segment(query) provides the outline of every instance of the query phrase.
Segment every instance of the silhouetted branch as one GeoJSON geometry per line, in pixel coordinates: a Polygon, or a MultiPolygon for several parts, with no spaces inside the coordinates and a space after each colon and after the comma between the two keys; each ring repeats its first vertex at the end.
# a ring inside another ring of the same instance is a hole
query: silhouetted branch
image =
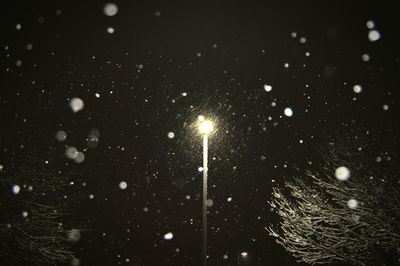
{"type": "Polygon", "coordinates": [[[43,160],[38,157],[25,156],[21,159],[9,161],[0,174],[0,210],[2,214],[0,220],[0,264],[9,265],[33,265],[56,264],[60,262],[67,262],[74,259],[74,253],[68,240],[68,231],[65,227],[64,220],[68,213],[69,203],[61,196],[71,185],[71,180],[74,175],[66,174],[61,170],[57,170],[57,161],[53,153],[48,160],[43,160]],[[18,185],[19,191],[12,191],[13,185],[18,185]]]}
{"type": "Polygon", "coordinates": [[[301,260],[311,264],[326,264],[336,262],[343,262],[358,265],[383,264],[389,257],[391,265],[399,262],[398,246],[400,248],[400,196],[399,171],[396,153],[386,151],[376,154],[369,144],[362,146],[358,144],[360,140],[351,141],[347,138],[345,145],[338,141],[326,148],[321,148],[318,153],[323,157],[324,164],[320,170],[306,172],[305,177],[296,177],[286,180],[284,189],[277,187],[273,189],[272,198],[269,203],[275,212],[280,218],[279,228],[272,226],[266,228],[270,235],[276,238],[276,242],[281,245],[288,251],[301,260]],[[341,181],[335,178],[335,169],[341,166],[345,166],[351,170],[351,178],[345,181],[341,181]],[[382,260],[384,254],[393,254],[382,260]]]}

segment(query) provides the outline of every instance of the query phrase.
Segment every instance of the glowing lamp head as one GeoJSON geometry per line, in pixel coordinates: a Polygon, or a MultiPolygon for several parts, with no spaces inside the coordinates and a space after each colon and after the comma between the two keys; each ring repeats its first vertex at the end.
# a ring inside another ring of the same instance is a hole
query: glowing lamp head
{"type": "Polygon", "coordinates": [[[200,133],[206,135],[210,134],[214,129],[214,126],[212,121],[208,120],[204,120],[199,123],[198,128],[200,133]]]}

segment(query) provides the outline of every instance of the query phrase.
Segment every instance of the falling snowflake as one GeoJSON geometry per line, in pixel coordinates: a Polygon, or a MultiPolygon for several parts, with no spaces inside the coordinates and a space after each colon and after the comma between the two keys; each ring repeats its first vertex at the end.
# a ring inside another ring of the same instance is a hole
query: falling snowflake
{"type": "Polygon", "coordinates": [[[174,132],[169,132],[167,135],[169,139],[171,139],[175,137],[175,136],[174,132]]]}
{"type": "Polygon", "coordinates": [[[164,237],[165,240],[170,240],[174,237],[172,232],[169,232],[165,234],[164,237]]]}
{"type": "Polygon", "coordinates": [[[104,6],[103,11],[106,16],[115,16],[118,12],[118,8],[116,4],[112,3],[109,3],[104,6]]]}
{"type": "Polygon", "coordinates": [[[71,146],[69,147],[67,147],[65,154],[67,158],[72,159],[76,159],[78,155],[78,151],[75,147],[71,146]]]}
{"type": "Polygon", "coordinates": [[[60,142],[62,142],[66,140],[67,138],[67,134],[64,130],[61,130],[57,131],[55,135],[55,139],[60,142]]]}
{"type": "Polygon", "coordinates": [[[127,183],[124,181],[123,181],[119,183],[119,187],[121,190],[125,190],[127,187],[127,183]]]}
{"type": "Polygon", "coordinates": [[[116,31],[115,30],[113,27],[107,27],[107,33],[112,34],[116,31]]]}
{"type": "Polygon", "coordinates": [[[358,208],[359,204],[359,202],[355,199],[350,199],[349,201],[348,199],[347,205],[350,209],[354,209],[358,208]]]}
{"type": "Polygon", "coordinates": [[[374,42],[380,39],[381,37],[381,35],[379,31],[375,30],[370,30],[368,34],[368,39],[372,42],[374,42]]]}
{"type": "Polygon", "coordinates": [[[370,55],[368,54],[364,54],[362,55],[362,59],[364,62],[368,62],[370,59],[370,55]]]}
{"type": "Polygon", "coordinates": [[[14,194],[18,194],[20,191],[20,186],[18,185],[14,185],[12,188],[12,193],[14,194]]]}
{"type": "Polygon", "coordinates": [[[356,93],[361,93],[362,91],[362,86],[357,84],[358,85],[354,85],[353,87],[353,91],[356,93]]]}
{"type": "Polygon", "coordinates": [[[337,179],[341,181],[345,181],[349,179],[351,173],[349,169],[346,167],[344,166],[340,166],[342,167],[338,167],[335,171],[335,175],[337,179]]]}
{"type": "Polygon", "coordinates": [[[76,153],[76,157],[74,159],[75,162],[78,163],[82,163],[84,161],[85,157],[84,153],[79,151],[76,153]]]}
{"type": "Polygon", "coordinates": [[[212,199],[207,199],[206,202],[207,207],[212,207],[214,203],[212,199]]]}
{"type": "Polygon", "coordinates": [[[368,29],[372,29],[376,26],[375,25],[374,21],[370,20],[368,21],[367,21],[366,25],[368,29]]]}
{"type": "Polygon", "coordinates": [[[72,98],[69,105],[70,105],[70,107],[74,113],[81,111],[84,107],[84,103],[82,99],[75,97],[76,98],[72,98]]]}
{"type": "Polygon", "coordinates": [[[265,85],[263,86],[265,91],[268,92],[270,92],[272,90],[272,86],[267,84],[263,84],[265,85]]]}
{"type": "Polygon", "coordinates": [[[293,116],[293,112],[292,108],[288,107],[284,109],[284,114],[288,117],[292,117],[293,116]]]}

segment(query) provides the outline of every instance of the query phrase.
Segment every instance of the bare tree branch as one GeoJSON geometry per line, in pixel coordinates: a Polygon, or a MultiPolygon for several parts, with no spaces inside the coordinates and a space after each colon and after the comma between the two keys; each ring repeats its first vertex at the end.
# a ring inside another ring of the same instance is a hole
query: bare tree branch
{"type": "Polygon", "coordinates": [[[269,226],[266,230],[275,238],[277,243],[281,245],[294,256],[300,260],[310,264],[347,263],[355,265],[392,265],[400,263],[399,249],[400,245],[400,196],[399,161],[396,152],[390,149],[386,149],[378,154],[382,146],[373,147],[374,144],[362,145],[363,141],[357,138],[352,140],[348,139],[341,141],[336,140],[327,147],[318,149],[324,163],[320,169],[306,172],[304,177],[295,177],[287,180],[283,188],[277,187],[273,189],[272,198],[269,204],[280,219],[279,227],[269,226]],[[339,166],[344,166],[351,170],[351,178],[345,181],[341,181],[335,178],[335,171],[339,166]]]}
{"type": "Polygon", "coordinates": [[[60,262],[67,262],[75,259],[72,247],[68,242],[68,230],[64,222],[65,218],[69,213],[69,203],[63,198],[63,194],[68,188],[74,175],[66,174],[61,170],[57,170],[57,159],[54,152],[45,156],[46,160],[31,156],[24,156],[20,159],[14,158],[7,163],[0,172],[0,210],[1,214],[0,219],[0,265],[35,265],[56,264],[60,262]],[[13,193],[12,187],[17,185],[20,191],[13,193]]]}

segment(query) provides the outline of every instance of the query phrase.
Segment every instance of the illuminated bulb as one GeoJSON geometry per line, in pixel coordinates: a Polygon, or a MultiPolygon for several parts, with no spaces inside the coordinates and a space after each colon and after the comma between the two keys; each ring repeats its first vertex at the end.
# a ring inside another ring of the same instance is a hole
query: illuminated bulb
{"type": "Polygon", "coordinates": [[[213,128],[213,124],[212,122],[208,120],[205,120],[200,123],[198,128],[199,128],[200,133],[204,134],[208,134],[212,132],[214,127],[213,128]]]}

